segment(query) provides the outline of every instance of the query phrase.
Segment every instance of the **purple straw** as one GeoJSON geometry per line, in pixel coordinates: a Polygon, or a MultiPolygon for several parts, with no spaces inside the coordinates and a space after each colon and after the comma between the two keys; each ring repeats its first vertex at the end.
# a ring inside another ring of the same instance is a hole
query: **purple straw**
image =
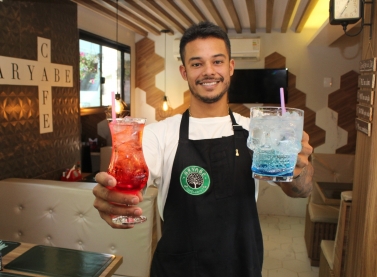
{"type": "Polygon", "coordinates": [[[281,87],[280,90],[280,98],[282,113],[283,115],[286,111],[285,105],[284,92],[284,88],[281,87]]]}

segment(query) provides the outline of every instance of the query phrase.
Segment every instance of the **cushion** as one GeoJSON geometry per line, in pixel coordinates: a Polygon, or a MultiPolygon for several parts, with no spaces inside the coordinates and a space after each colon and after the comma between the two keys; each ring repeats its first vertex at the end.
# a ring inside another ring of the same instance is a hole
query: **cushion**
{"type": "Polygon", "coordinates": [[[307,204],[311,222],[315,222],[336,223],[337,225],[338,221],[339,211],[339,207],[328,205],[320,205],[312,203],[307,204]]]}
{"type": "Polygon", "coordinates": [[[352,183],[354,175],[354,165],[355,155],[347,154],[333,154],[317,153],[313,153],[311,157],[311,161],[314,168],[314,172],[313,179],[316,181],[341,182],[348,183],[352,183]]]}
{"type": "Polygon", "coordinates": [[[322,240],[320,246],[323,254],[326,260],[329,265],[330,269],[333,270],[334,262],[334,257],[333,253],[334,245],[334,241],[332,240],[322,240]]]}

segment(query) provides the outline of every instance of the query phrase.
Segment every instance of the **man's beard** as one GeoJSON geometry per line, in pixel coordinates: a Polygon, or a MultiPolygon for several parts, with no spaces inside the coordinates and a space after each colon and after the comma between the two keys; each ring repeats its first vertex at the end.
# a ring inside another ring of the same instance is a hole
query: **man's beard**
{"type": "MultiPolygon", "coordinates": [[[[229,88],[230,84],[229,80],[226,84],[225,82],[226,85],[222,91],[219,94],[212,97],[210,97],[199,95],[189,84],[189,89],[194,97],[201,101],[205,103],[214,103],[220,100],[227,92],[229,88]]],[[[220,81],[223,82],[224,79],[222,77],[220,81]]]]}

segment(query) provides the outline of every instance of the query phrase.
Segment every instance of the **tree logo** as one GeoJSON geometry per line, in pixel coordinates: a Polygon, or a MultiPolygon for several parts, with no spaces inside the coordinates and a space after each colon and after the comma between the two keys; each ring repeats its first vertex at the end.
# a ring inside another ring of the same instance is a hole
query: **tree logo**
{"type": "Polygon", "coordinates": [[[208,189],[210,185],[210,179],[209,175],[206,170],[200,167],[196,166],[187,166],[182,172],[180,176],[180,182],[182,187],[188,194],[193,195],[200,195],[205,193],[208,189]]]}

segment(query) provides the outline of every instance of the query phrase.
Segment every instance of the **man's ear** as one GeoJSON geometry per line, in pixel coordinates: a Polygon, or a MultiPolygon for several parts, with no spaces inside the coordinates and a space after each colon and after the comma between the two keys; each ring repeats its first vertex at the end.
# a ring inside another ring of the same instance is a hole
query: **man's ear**
{"type": "Polygon", "coordinates": [[[185,67],[186,66],[180,65],[179,70],[183,79],[186,81],[187,81],[187,73],[185,67]]]}
{"type": "Polygon", "coordinates": [[[230,75],[231,77],[234,73],[235,63],[234,59],[231,59],[230,62],[229,66],[230,66],[229,70],[230,68],[230,75]]]}

